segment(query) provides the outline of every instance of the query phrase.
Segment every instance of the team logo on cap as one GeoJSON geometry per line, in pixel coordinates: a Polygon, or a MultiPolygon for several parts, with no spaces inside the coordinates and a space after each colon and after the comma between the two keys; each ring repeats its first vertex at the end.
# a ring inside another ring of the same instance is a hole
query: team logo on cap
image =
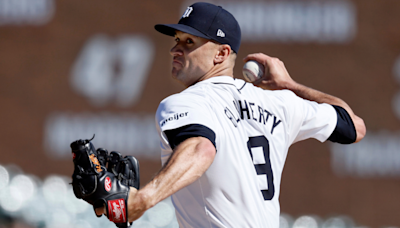
{"type": "Polygon", "coordinates": [[[188,7],[182,16],[182,18],[184,18],[189,17],[189,16],[193,10],[193,8],[192,7],[188,7]]]}
{"type": "Polygon", "coordinates": [[[218,29],[217,34],[217,36],[221,37],[225,37],[225,33],[220,29],[218,29]]]}

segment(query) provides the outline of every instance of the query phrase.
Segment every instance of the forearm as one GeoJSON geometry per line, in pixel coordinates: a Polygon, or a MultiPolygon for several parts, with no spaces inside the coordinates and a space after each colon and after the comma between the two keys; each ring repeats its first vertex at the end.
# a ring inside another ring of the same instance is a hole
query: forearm
{"type": "Polygon", "coordinates": [[[196,137],[185,140],[177,147],[167,162],[156,176],[144,187],[135,193],[133,195],[128,203],[129,215],[129,220],[132,221],[136,219],[136,211],[145,211],[176,192],[197,180],[208,168],[211,165],[215,155],[215,148],[209,140],[202,137],[196,137]]]}

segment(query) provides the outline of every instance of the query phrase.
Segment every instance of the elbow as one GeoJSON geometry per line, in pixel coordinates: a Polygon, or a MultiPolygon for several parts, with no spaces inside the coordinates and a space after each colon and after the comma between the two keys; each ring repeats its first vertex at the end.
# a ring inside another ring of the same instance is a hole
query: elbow
{"type": "Polygon", "coordinates": [[[200,152],[198,154],[198,156],[199,162],[203,163],[207,168],[211,165],[214,160],[216,153],[216,149],[209,139],[201,137],[197,137],[200,141],[197,145],[196,151],[200,152]]]}
{"type": "Polygon", "coordinates": [[[214,145],[208,139],[204,139],[204,140],[201,144],[201,151],[203,151],[202,155],[204,159],[210,163],[210,166],[213,161],[215,157],[216,153],[216,149],[214,145]]]}
{"type": "Polygon", "coordinates": [[[359,142],[360,141],[365,137],[366,133],[366,127],[364,121],[360,118],[358,116],[354,124],[355,126],[356,132],[357,136],[356,134],[356,139],[355,143],[359,142]]]}

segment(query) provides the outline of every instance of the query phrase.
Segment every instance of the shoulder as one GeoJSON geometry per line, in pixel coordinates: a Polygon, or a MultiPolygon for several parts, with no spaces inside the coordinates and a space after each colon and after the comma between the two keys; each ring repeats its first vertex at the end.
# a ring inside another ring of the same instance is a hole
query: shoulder
{"type": "Polygon", "coordinates": [[[165,125],[162,123],[171,122],[170,126],[174,126],[179,123],[199,123],[203,121],[209,114],[210,110],[210,106],[208,96],[203,90],[205,88],[197,87],[189,87],[189,88],[179,93],[170,96],[161,101],[158,107],[156,114],[156,121],[161,125],[165,125]],[[176,122],[176,124],[172,124],[172,122],[176,122]]]}
{"type": "Polygon", "coordinates": [[[286,90],[278,90],[270,91],[266,91],[268,95],[269,95],[281,101],[290,102],[303,98],[298,97],[293,91],[284,89],[286,90]]]}
{"type": "Polygon", "coordinates": [[[208,89],[203,87],[205,86],[192,86],[194,87],[190,87],[179,93],[171,95],[167,97],[160,102],[159,109],[162,108],[180,106],[190,106],[194,104],[199,105],[203,104],[201,103],[206,103],[206,102],[208,98],[206,91],[208,89]]]}
{"type": "Polygon", "coordinates": [[[235,79],[235,83],[239,90],[245,91],[248,93],[256,93],[260,96],[266,96],[282,100],[287,100],[299,98],[295,93],[290,90],[285,89],[283,90],[266,90],[256,86],[251,83],[243,81],[244,80],[239,79],[235,79]]]}
{"type": "Polygon", "coordinates": [[[292,115],[296,117],[296,119],[301,116],[306,117],[304,116],[324,115],[327,113],[331,113],[334,111],[333,107],[329,104],[323,103],[319,103],[302,98],[296,95],[293,91],[287,90],[280,90],[278,91],[274,91],[274,96],[282,106],[282,107],[286,112],[287,115],[292,115]]]}
{"type": "Polygon", "coordinates": [[[282,108],[299,105],[300,102],[301,104],[304,99],[303,99],[297,96],[293,91],[287,90],[265,90],[254,85],[250,83],[245,83],[247,84],[243,87],[243,91],[245,91],[245,93],[249,93],[251,97],[254,97],[258,99],[263,103],[266,103],[270,105],[282,108]]]}

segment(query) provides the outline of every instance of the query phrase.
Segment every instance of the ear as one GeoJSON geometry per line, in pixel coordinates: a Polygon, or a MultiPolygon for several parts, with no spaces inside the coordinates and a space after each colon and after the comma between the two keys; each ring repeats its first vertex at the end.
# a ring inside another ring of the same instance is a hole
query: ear
{"type": "Polygon", "coordinates": [[[216,55],[214,59],[214,64],[219,64],[223,62],[228,58],[232,51],[229,45],[223,44],[221,45],[219,45],[217,54],[216,55]]]}

